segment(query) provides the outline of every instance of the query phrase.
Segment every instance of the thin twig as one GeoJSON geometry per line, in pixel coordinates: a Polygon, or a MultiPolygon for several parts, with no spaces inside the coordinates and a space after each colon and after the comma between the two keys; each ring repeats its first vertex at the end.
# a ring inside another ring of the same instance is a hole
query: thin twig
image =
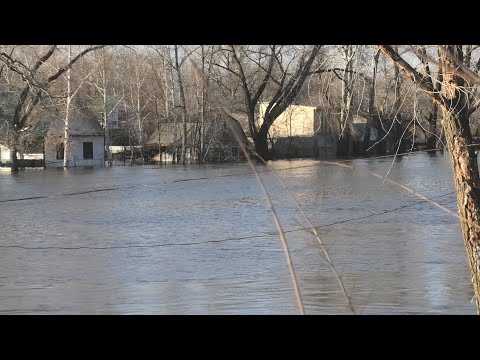
{"type": "MultiPolygon", "coordinates": [[[[251,169],[255,176],[270,207],[274,220],[275,224],[283,249],[285,255],[295,294],[300,314],[305,315],[304,305],[292,261],[288,245],[285,238],[283,229],[282,228],[277,214],[270,197],[254,165],[244,144],[239,137],[235,129],[231,126],[230,122],[227,122],[231,132],[246,158],[251,169]]],[[[222,106],[220,102],[212,93],[211,100],[217,104],[225,117],[229,117],[227,110],[222,106]]],[[[201,76],[203,76],[197,64],[191,59],[189,59],[195,71],[201,76]]]]}
{"type": "Polygon", "coordinates": [[[302,207],[299,203],[295,196],[289,189],[286,184],[274,168],[267,163],[256,151],[253,151],[256,157],[260,159],[275,175],[284,188],[284,189],[291,197],[294,201],[300,211],[307,221],[310,228],[311,233],[315,236],[324,254],[326,260],[330,267],[334,273],[344,295],[347,300],[349,307],[353,314],[357,315],[354,307],[351,298],[348,294],[344,284],[339,274],[330,257],[328,252],[323,243],[315,227],[306,213],[302,207]]]}
{"type": "MultiPolygon", "coordinates": [[[[246,158],[249,165],[257,180],[268,203],[273,216],[276,227],[283,249],[289,270],[300,314],[305,315],[304,305],[301,293],[299,287],[289,248],[281,225],[277,214],[270,197],[260,176],[253,163],[243,142],[239,138],[236,132],[229,123],[229,126],[234,137],[246,158]]],[[[224,116],[229,116],[224,108],[222,108],[224,116]]]]}
{"type": "MultiPolygon", "coordinates": [[[[465,221],[465,222],[479,230],[480,230],[480,225],[474,222],[469,219],[463,218],[458,214],[452,211],[444,206],[421,194],[404,184],[385,178],[380,174],[367,170],[367,172],[371,175],[398,187],[419,198],[431,204],[444,211],[457,218],[461,221],[465,221]]],[[[343,164],[338,162],[320,161],[322,163],[334,165],[343,167],[348,168],[353,170],[355,168],[351,165],[343,164]]]]}

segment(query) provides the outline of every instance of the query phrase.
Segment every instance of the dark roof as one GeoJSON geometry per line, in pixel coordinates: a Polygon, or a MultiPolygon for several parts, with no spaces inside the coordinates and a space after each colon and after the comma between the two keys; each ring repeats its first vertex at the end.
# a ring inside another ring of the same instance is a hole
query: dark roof
{"type": "MultiPolygon", "coordinates": [[[[160,142],[162,146],[168,146],[177,141],[181,141],[181,137],[183,124],[181,123],[165,123],[160,126],[160,142]]],[[[158,144],[159,133],[157,129],[150,137],[147,144],[158,144]]],[[[187,123],[187,135],[195,125],[195,123],[187,123]]]]}
{"type": "MultiPolygon", "coordinates": [[[[69,121],[70,135],[75,136],[104,136],[104,131],[102,127],[97,120],[79,115],[76,115],[71,117],[69,121]]],[[[63,134],[64,128],[64,119],[56,119],[49,125],[48,135],[54,135],[63,134]]]]}
{"type": "Polygon", "coordinates": [[[249,142],[248,141],[247,137],[243,128],[239,121],[232,116],[233,115],[225,114],[227,115],[223,117],[224,122],[225,120],[227,124],[227,130],[228,128],[231,135],[235,134],[234,137],[245,143],[249,142]]]}
{"type": "MultiPolygon", "coordinates": [[[[239,121],[232,116],[225,113],[220,120],[212,120],[206,123],[206,129],[205,137],[220,136],[218,131],[223,132],[223,126],[222,121],[224,121],[227,126],[227,130],[230,136],[232,136],[235,140],[235,135],[244,143],[248,142],[247,137],[239,121]]],[[[162,146],[169,146],[176,141],[181,141],[182,127],[182,123],[169,123],[160,125],[160,142],[162,146]]],[[[158,144],[158,129],[150,137],[147,144],[158,144]]],[[[191,132],[196,124],[191,122],[187,124],[187,134],[191,132]]]]}

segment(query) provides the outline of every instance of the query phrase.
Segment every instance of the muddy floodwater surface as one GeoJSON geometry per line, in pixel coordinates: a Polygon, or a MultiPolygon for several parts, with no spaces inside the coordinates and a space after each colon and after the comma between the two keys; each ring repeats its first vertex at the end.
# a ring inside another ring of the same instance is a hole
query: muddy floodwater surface
{"type": "MultiPolygon", "coordinates": [[[[255,178],[246,164],[215,165],[122,167],[97,169],[46,170],[26,171],[16,175],[0,172],[0,314],[297,314],[298,310],[285,259],[269,207],[255,178]]],[[[354,170],[310,160],[278,161],[272,162],[315,226],[345,284],[357,312],[364,314],[474,314],[473,293],[459,222],[450,215],[395,186],[371,176],[367,170],[385,175],[392,163],[392,159],[353,160],[354,170]]],[[[351,313],[333,272],[326,261],[316,239],[306,228],[308,224],[295,203],[272,173],[259,164],[258,169],[276,208],[290,248],[307,314],[347,314],[351,313]]],[[[419,154],[396,159],[388,176],[456,211],[456,202],[448,153],[435,155],[419,154]]]]}

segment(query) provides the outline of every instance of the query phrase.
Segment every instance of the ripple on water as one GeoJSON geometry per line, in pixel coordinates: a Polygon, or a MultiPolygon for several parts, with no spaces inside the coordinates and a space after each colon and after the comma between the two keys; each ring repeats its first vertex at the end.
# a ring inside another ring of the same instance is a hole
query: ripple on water
{"type": "MultiPolygon", "coordinates": [[[[15,176],[0,174],[0,200],[40,196],[49,197],[22,201],[0,202],[2,229],[0,259],[0,313],[68,313],[113,314],[155,313],[164,314],[292,314],[297,312],[296,303],[284,257],[269,208],[255,179],[245,164],[212,166],[123,167],[96,170],[42,171],[15,176]],[[95,192],[87,191],[106,188],[116,190],[95,192]],[[78,192],[83,194],[63,196],[54,195],[78,192]]],[[[321,239],[332,258],[358,311],[366,314],[475,313],[474,305],[470,301],[473,295],[459,226],[456,220],[432,206],[399,189],[367,174],[368,170],[385,175],[392,162],[388,159],[354,160],[355,171],[310,160],[272,162],[318,230],[321,239]]],[[[307,224],[292,199],[264,166],[258,166],[287,235],[307,311],[316,314],[344,314],[350,311],[333,272],[326,261],[317,241],[308,231],[300,229],[307,224]]],[[[441,195],[453,190],[449,159],[418,154],[395,162],[388,177],[406,184],[429,196],[441,195]]],[[[455,210],[455,196],[450,195],[438,200],[455,210]]]]}

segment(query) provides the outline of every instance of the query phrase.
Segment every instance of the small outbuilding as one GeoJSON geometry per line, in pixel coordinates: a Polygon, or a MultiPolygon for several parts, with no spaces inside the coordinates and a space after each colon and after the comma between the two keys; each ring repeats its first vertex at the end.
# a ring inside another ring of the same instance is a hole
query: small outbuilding
{"type": "MultiPolygon", "coordinates": [[[[105,167],[105,133],[103,128],[97,120],[80,115],[71,116],[69,123],[69,142],[67,158],[68,158],[68,167],[79,167],[84,166],[105,167]]],[[[51,123],[49,130],[45,139],[45,167],[63,167],[64,159],[64,121],[59,119],[51,123]]]]}

